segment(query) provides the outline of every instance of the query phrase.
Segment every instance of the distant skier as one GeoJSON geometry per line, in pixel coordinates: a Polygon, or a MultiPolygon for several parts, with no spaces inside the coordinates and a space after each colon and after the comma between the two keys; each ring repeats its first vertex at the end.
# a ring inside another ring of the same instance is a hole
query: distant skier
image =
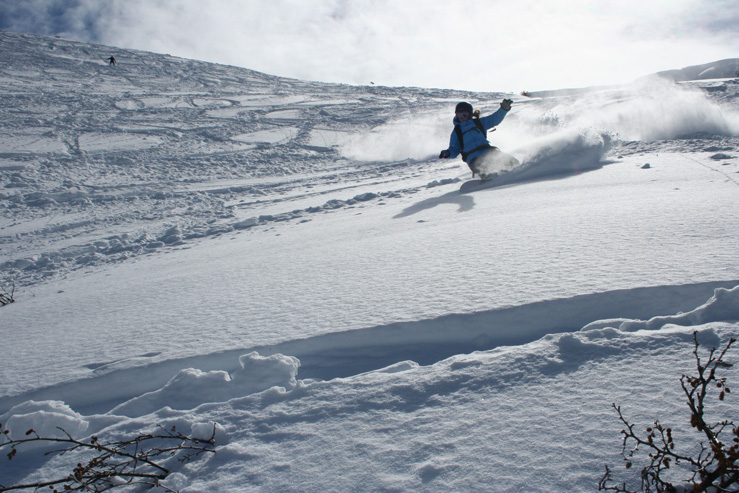
{"type": "Polygon", "coordinates": [[[512,100],[504,99],[500,104],[500,109],[490,115],[480,118],[480,110],[474,111],[470,103],[464,102],[458,103],[455,109],[454,130],[451,134],[449,148],[441,151],[439,158],[443,159],[448,158],[452,159],[462,154],[463,161],[467,163],[474,175],[479,175],[482,181],[490,179],[501,173],[511,170],[520,164],[517,159],[500,151],[487,140],[487,131],[501,123],[511,108],[512,100]]]}
{"type": "Polygon", "coordinates": [[[115,66],[116,64],[116,60],[114,56],[111,56],[105,60],[109,62],[109,65],[115,66]]]}

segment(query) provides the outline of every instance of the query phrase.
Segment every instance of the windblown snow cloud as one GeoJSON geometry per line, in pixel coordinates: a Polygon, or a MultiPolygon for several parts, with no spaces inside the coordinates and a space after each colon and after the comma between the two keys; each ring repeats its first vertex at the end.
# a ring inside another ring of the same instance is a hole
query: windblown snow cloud
{"type": "Polygon", "coordinates": [[[495,132],[496,143],[505,149],[516,149],[520,158],[537,153],[540,147],[550,148],[555,141],[568,142],[573,135],[607,135],[623,141],[648,141],[680,138],[700,134],[732,136],[739,135],[739,114],[721,107],[709,98],[706,92],[655,77],[648,77],[633,83],[608,90],[591,91],[586,99],[565,96],[554,98],[544,112],[539,105],[535,111],[526,103],[514,105],[516,111],[500,125],[506,132],[495,132]]]}
{"type": "Polygon", "coordinates": [[[558,0],[543,3],[535,0],[482,2],[423,0],[394,1],[300,0],[241,1],[237,0],[110,0],[103,2],[96,0],[0,0],[0,29],[50,35],[236,65],[274,74],[302,79],[364,84],[405,85],[483,90],[534,90],[629,82],[641,75],[735,56],[739,50],[739,6],[732,0],[676,0],[669,2],[558,0]]]}
{"type": "Polygon", "coordinates": [[[441,115],[437,114],[421,115],[404,115],[400,118],[374,128],[370,131],[353,134],[347,141],[341,144],[341,154],[348,158],[363,161],[399,161],[407,159],[417,160],[428,159],[438,154],[440,149],[446,146],[452,126],[452,120],[447,114],[441,115]]]}

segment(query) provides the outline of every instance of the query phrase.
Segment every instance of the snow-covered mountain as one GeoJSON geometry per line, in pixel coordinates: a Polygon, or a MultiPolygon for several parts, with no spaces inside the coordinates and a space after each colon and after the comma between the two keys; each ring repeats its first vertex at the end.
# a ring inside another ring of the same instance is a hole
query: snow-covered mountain
{"type": "Polygon", "coordinates": [[[690,81],[725,78],[735,78],[739,77],[739,58],[732,58],[699,65],[685,67],[681,69],[659,72],[655,75],[661,77],[669,78],[675,81],[690,81]]]}
{"type": "MultiPolygon", "coordinates": [[[[593,491],[606,463],[620,466],[620,427],[610,403],[617,402],[637,422],[669,421],[689,441],[690,426],[679,392],[679,375],[691,369],[692,331],[709,347],[739,335],[739,79],[680,81],[649,77],[626,86],[526,96],[417,88],[359,87],[279,78],[241,68],[59,39],[0,32],[0,288],[13,289],[16,302],[0,307],[3,362],[0,377],[0,421],[15,437],[30,428],[54,434],[58,425],[76,436],[127,437],[160,424],[195,433],[217,427],[217,454],[173,466],[165,486],[182,491],[352,491],[356,490],[491,491],[593,491]],[[470,172],[461,161],[436,159],[448,144],[455,103],[465,99],[489,114],[505,96],[516,100],[511,112],[489,139],[521,160],[524,166],[482,187],[469,185],[470,172]]],[[[0,486],[64,475],[75,457],[41,458],[21,450],[13,461],[0,460],[0,486]]],[[[727,402],[720,416],[737,419],[735,403],[727,402]]],[[[736,382],[736,368],[725,371],[736,382]]]]}

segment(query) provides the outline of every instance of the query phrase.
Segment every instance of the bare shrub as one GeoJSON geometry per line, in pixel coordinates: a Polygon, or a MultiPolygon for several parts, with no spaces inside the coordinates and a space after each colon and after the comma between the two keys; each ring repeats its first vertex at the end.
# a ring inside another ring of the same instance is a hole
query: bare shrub
{"type": "Polygon", "coordinates": [[[0,306],[8,305],[9,304],[15,302],[14,295],[15,288],[15,284],[11,282],[11,290],[12,291],[8,292],[5,287],[0,287],[0,306]]]}
{"type": "Polygon", "coordinates": [[[51,480],[41,482],[8,486],[0,484],[0,492],[15,490],[47,488],[54,492],[63,491],[90,491],[97,492],[119,487],[134,485],[158,486],[170,491],[173,491],[159,483],[171,473],[162,463],[175,456],[179,462],[185,462],[204,453],[215,453],[215,425],[210,439],[200,439],[187,436],[177,431],[175,426],[168,430],[159,425],[161,432],[153,434],[141,434],[133,438],[119,441],[104,442],[94,435],[87,441],[76,440],[64,430],[59,428],[65,436],[61,438],[39,436],[32,428],[27,431],[24,439],[12,439],[7,429],[3,430],[0,423],[0,448],[11,449],[6,455],[10,461],[17,455],[20,448],[27,444],[42,442],[61,445],[61,449],[49,451],[45,455],[92,452],[93,457],[79,462],[68,475],[51,480]]]}
{"type": "MultiPolygon", "coordinates": [[[[690,411],[690,425],[700,436],[698,445],[692,447],[693,453],[678,452],[671,428],[655,420],[653,426],[647,427],[644,434],[636,433],[635,426],[624,417],[620,406],[612,404],[625,427],[622,431],[622,452],[626,469],[631,469],[639,455],[645,455],[649,462],[640,471],[642,492],[712,491],[721,492],[739,491],[739,430],[732,420],[720,420],[710,424],[706,414],[709,394],[722,402],[732,392],[726,384],[726,378],[717,376],[717,371],[733,366],[723,359],[736,339],[732,338],[720,352],[714,348],[709,351],[707,359],[703,360],[700,355],[697,332],[693,332],[694,348],[693,353],[696,363],[697,375],[691,376],[683,374],[680,379],[682,389],[687,399],[687,405],[690,411]],[[668,471],[676,465],[687,466],[690,476],[681,484],[675,485],[667,479],[668,471]]],[[[606,471],[599,483],[599,490],[630,492],[625,483],[613,484],[612,470],[606,465],[606,471]]],[[[682,445],[679,450],[687,450],[682,445]]]]}

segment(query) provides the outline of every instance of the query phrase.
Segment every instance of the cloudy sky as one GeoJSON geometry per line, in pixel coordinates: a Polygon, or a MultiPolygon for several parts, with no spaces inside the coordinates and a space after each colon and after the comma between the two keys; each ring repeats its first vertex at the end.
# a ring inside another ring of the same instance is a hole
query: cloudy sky
{"type": "Polygon", "coordinates": [[[487,91],[513,91],[551,89],[629,82],[649,73],[739,56],[739,1],[733,0],[91,0],[0,0],[0,30],[50,35],[245,67],[268,73],[302,79],[359,84],[452,88],[487,91]]]}

